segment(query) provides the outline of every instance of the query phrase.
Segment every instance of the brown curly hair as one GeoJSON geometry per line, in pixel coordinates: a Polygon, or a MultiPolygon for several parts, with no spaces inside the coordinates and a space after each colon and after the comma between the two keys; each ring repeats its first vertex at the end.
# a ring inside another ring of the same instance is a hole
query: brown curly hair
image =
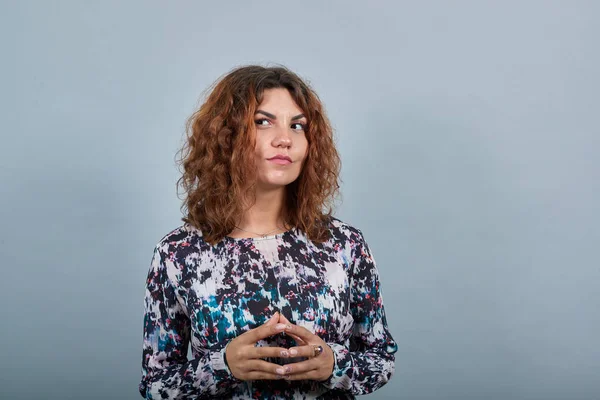
{"type": "Polygon", "coordinates": [[[306,134],[308,145],[307,155],[299,177],[286,187],[285,221],[288,225],[301,229],[312,242],[323,242],[329,238],[327,226],[339,189],[340,158],[335,146],[332,129],[321,102],[314,90],[296,74],[284,66],[266,67],[252,65],[235,68],[209,87],[209,93],[204,103],[189,118],[186,125],[187,138],[179,152],[178,165],[183,168],[182,175],[177,182],[177,188],[182,187],[186,195],[182,206],[183,220],[201,230],[205,241],[215,245],[234,229],[245,211],[252,203],[256,180],[256,167],[254,163],[255,135],[254,115],[266,89],[286,88],[309,122],[306,134]]]}

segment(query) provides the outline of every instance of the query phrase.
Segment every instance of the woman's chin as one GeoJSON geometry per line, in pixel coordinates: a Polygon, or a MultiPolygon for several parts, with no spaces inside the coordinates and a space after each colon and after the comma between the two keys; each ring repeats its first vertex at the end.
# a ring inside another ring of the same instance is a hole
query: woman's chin
{"type": "Polygon", "coordinates": [[[287,178],[289,179],[274,179],[262,181],[263,182],[259,181],[257,187],[264,190],[275,190],[280,189],[285,187],[294,181],[295,181],[295,179],[291,179],[287,178]]]}

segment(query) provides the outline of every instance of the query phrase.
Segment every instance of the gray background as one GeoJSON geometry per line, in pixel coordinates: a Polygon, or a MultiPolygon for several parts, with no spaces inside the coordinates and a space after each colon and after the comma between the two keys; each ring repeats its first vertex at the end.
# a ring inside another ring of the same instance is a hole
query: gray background
{"type": "Polygon", "coordinates": [[[371,397],[407,399],[600,399],[600,264],[599,259],[600,143],[598,126],[600,1],[473,1],[401,2],[297,1],[231,2],[3,1],[0,10],[1,86],[0,201],[0,321],[0,399],[136,399],[140,369],[144,282],[154,245],[166,233],[180,224],[174,156],[181,143],[185,120],[197,106],[203,89],[222,74],[239,64],[275,62],[289,66],[311,82],[323,100],[335,126],[343,162],[343,202],[336,215],[363,230],[380,268],[389,323],[400,346],[394,380],[371,397]]]}

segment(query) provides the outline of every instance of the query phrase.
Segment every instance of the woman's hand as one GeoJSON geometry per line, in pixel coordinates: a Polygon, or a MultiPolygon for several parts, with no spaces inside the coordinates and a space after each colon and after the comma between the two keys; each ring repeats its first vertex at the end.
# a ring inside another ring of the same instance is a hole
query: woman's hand
{"type": "Polygon", "coordinates": [[[308,380],[325,381],[332,375],[335,363],[335,359],[332,349],[318,336],[303,327],[291,324],[281,313],[279,319],[279,323],[285,325],[285,333],[293,338],[300,345],[289,349],[289,357],[305,357],[309,359],[295,363],[288,364],[283,367],[285,375],[283,379],[290,380],[308,380]],[[321,346],[322,352],[317,355],[315,351],[315,346],[321,346]]]}
{"type": "Polygon", "coordinates": [[[283,332],[286,326],[292,326],[288,323],[279,323],[280,313],[275,313],[268,321],[259,327],[248,331],[231,340],[226,349],[226,359],[230,370],[234,377],[243,381],[252,380],[268,380],[283,379],[284,370],[282,366],[262,360],[261,358],[289,358],[289,353],[288,349],[277,347],[257,347],[255,346],[258,341],[277,334],[283,332]]]}

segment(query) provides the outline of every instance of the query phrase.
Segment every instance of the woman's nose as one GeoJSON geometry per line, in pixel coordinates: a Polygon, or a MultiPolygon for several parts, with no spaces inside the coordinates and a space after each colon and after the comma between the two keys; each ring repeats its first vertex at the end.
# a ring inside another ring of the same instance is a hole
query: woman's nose
{"type": "Polygon", "coordinates": [[[276,130],[276,134],[274,138],[274,142],[273,144],[277,147],[282,146],[286,147],[290,147],[292,143],[292,141],[290,133],[288,129],[284,127],[277,127],[276,130]]]}

